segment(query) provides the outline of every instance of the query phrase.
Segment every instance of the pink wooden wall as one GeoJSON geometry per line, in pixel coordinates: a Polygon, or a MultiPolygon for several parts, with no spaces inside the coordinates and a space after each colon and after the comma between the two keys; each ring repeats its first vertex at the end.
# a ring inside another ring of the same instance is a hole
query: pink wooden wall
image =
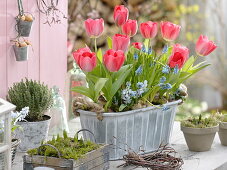
{"type": "MultiPolygon", "coordinates": [[[[33,24],[32,30],[28,39],[32,43],[34,51],[34,53],[30,47],[29,54],[29,60],[24,62],[16,62],[12,46],[10,40],[17,36],[14,28],[15,22],[15,18],[18,14],[17,0],[0,0],[0,97],[5,98],[8,87],[12,86],[13,82],[17,82],[26,77],[38,80],[47,84],[51,87],[56,84],[63,92],[65,85],[65,79],[67,67],[67,20],[63,20],[62,24],[58,24],[50,26],[43,24],[45,20],[45,16],[39,13],[36,4],[36,0],[23,0],[24,11],[32,13],[35,17],[33,24]]],[[[58,7],[67,15],[67,7],[68,3],[67,0],[60,0],[58,7]]]]}

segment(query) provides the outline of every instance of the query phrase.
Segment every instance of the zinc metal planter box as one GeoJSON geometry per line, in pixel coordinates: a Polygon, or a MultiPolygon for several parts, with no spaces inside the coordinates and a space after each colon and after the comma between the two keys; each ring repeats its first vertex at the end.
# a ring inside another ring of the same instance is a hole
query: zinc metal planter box
{"type": "MultiPolygon", "coordinates": [[[[121,159],[127,152],[127,148],[126,144],[135,151],[140,151],[138,150],[142,148],[147,153],[157,150],[160,144],[165,144],[169,143],[170,138],[173,126],[177,105],[182,101],[180,100],[171,102],[159,107],[155,106],[125,112],[105,113],[102,114],[103,119],[102,121],[97,119],[97,113],[81,110],[77,110],[80,114],[81,125],[83,129],[87,129],[94,133],[97,143],[102,143],[113,144],[113,146],[110,150],[110,160],[114,160],[121,159]]],[[[86,140],[94,140],[94,137],[89,133],[83,131],[83,135],[86,140]]]]}
{"type": "Polygon", "coordinates": [[[36,155],[32,156],[26,155],[23,158],[24,165],[23,170],[33,170],[39,167],[40,169],[43,168],[48,168],[56,170],[105,170],[109,169],[109,147],[108,145],[104,145],[99,148],[86,154],[81,158],[77,160],[70,159],[66,159],[51,157],[40,156],[36,155]]]}

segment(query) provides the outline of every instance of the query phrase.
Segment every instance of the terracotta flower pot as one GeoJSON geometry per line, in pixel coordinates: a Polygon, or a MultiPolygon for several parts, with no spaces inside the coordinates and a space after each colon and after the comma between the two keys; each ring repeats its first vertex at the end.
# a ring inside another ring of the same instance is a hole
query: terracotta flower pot
{"type": "Polygon", "coordinates": [[[221,122],[219,125],[219,130],[218,135],[219,133],[219,138],[221,142],[222,145],[227,146],[227,122],[221,122]]]}
{"type": "Polygon", "coordinates": [[[211,146],[213,142],[214,138],[215,135],[218,130],[218,125],[213,127],[205,128],[195,128],[185,127],[181,125],[181,130],[183,131],[186,142],[190,151],[192,151],[201,152],[210,150],[211,146]]]}

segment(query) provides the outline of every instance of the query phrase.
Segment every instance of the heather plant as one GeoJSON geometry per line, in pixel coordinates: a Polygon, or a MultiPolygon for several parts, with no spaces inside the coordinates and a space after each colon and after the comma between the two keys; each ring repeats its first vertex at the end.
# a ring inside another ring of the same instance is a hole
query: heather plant
{"type": "Polygon", "coordinates": [[[24,108],[27,107],[29,108],[29,112],[27,116],[26,115],[25,120],[30,121],[42,121],[43,119],[44,113],[51,107],[53,102],[53,98],[51,90],[45,85],[33,80],[31,80],[25,79],[18,83],[16,83],[9,89],[7,98],[12,104],[16,105],[16,111],[20,111],[24,108]]]}

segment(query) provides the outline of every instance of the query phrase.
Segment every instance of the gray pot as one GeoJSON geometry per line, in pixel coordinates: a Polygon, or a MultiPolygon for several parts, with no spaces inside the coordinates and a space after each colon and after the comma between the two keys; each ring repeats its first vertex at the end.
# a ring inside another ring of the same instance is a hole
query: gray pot
{"type": "Polygon", "coordinates": [[[185,127],[181,125],[181,130],[183,131],[186,142],[190,151],[194,151],[199,152],[211,150],[210,149],[213,142],[214,138],[215,135],[218,130],[218,125],[214,127],[206,128],[195,128],[185,127]]]}
{"type": "Polygon", "coordinates": [[[17,20],[17,26],[18,34],[23,37],[29,37],[33,21],[29,22],[30,21],[25,21],[18,19],[17,20]]]}
{"type": "MultiPolygon", "coordinates": [[[[160,144],[165,144],[169,143],[169,141],[174,121],[177,106],[181,101],[182,100],[171,102],[164,106],[169,107],[168,111],[162,108],[153,107],[149,107],[141,109],[124,112],[104,113],[102,115],[103,119],[102,121],[97,119],[97,114],[93,112],[78,110],[80,114],[81,125],[83,129],[87,129],[94,133],[97,143],[113,144],[112,149],[110,149],[110,160],[114,160],[121,159],[127,152],[128,146],[127,148],[126,144],[132,149],[137,152],[142,147],[146,153],[157,150],[160,144]]],[[[83,135],[85,139],[94,141],[94,137],[90,134],[84,131],[83,135]]]]}
{"type": "Polygon", "coordinates": [[[45,114],[46,120],[42,121],[34,122],[18,122],[16,123],[22,127],[17,129],[16,130],[16,137],[21,140],[21,142],[17,149],[20,151],[25,152],[29,149],[36,148],[40,145],[42,141],[46,141],[48,136],[48,132],[51,119],[52,118],[46,115],[45,114]]]}
{"type": "Polygon", "coordinates": [[[219,132],[218,132],[220,140],[222,145],[227,146],[227,122],[220,122],[219,127],[219,132]]]}
{"type": "Polygon", "coordinates": [[[16,61],[27,61],[28,59],[28,47],[30,46],[22,47],[18,47],[15,45],[13,45],[13,48],[15,53],[16,61]]]}

